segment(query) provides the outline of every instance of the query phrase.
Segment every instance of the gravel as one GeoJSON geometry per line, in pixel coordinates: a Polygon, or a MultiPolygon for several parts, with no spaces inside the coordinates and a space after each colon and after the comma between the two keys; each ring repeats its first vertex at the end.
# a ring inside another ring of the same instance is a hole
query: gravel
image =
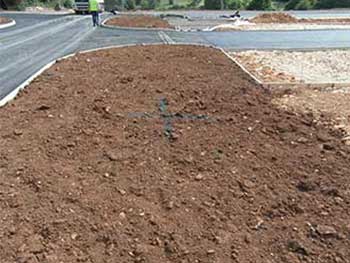
{"type": "Polygon", "coordinates": [[[287,30],[291,31],[300,30],[313,30],[336,29],[350,29],[350,24],[321,24],[299,23],[292,23],[288,24],[282,23],[275,23],[257,24],[253,23],[243,24],[227,23],[223,24],[217,25],[209,29],[209,31],[234,31],[238,30],[253,31],[271,30],[275,31],[282,30],[287,30]]]}
{"type": "Polygon", "coordinates": [[[350,50],[326,50],[322,51],[299,52],[293,51],[251,51],[232,53],[230,54],[237,59],[255,75],[262,80],[266,82],[294,82],[317,83],[350,83],[350,50]]]}

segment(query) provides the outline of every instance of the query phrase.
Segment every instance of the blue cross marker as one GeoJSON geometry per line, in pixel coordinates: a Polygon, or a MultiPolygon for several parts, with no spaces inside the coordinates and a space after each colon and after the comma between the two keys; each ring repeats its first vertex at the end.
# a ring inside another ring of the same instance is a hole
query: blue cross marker
{"type": "Polygon", "coordinates": [[[174,129],[172,123],[173,121],[178,120],[212,120],[212,118],[211,118],[206,115],[197,115],[189,114],[175,113],[171,113],[167,111],[168,102],[166,98],[162,98],[159,103],[159,108],[158,106],[159,114],[141,113],[132,113],[128,114],[129,117],[136,118],[159,118],[163,120],[164,124],[163,132],[166,137],[170,140],[176,139],[174,137],[174,129]]]}

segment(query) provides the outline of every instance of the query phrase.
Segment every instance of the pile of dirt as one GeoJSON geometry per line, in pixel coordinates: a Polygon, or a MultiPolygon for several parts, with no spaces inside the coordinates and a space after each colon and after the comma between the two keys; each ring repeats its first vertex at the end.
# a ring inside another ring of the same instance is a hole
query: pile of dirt
{"type": "Polygon", "coordinates": [[[299,20],[295,17],[289,14],[280,12],[278,13],[266,13],[260,14],[250,20],[251,22],[256,23],[298,23],[299,20]]]}
{"type": "Polygon", "coordinates": [[[159,17],[142,15],[136,15],[130,16],[132,15],[128,16],[119,16],[108,20],[106,24],[109,25],[113,26],[128,27],[149,28],[172,28],[172,26],[165,20],[159,17]]]}
{"type": "Polygon", "coordinates": [[[350,149],[341,142],[339,133],[317,125],[311,115],[299,115],[279,109],[271,103],[272,95],[258,86],[228,58],[215,49],[189,46],[151,46],[114,49],[78,55],[57,64],[37,78],[15,101],[0,110],[0,164],[0,257],[3,262],[116,262],[161,262],[349,262],[350,254],[350,192],[348,187],[350,183],[350,149]]]}
{"type": "Polygon", "coordinates": [[[0,17],[0,24],[5,24],[10,22],[10,19],[4,17],[0,17]]]}

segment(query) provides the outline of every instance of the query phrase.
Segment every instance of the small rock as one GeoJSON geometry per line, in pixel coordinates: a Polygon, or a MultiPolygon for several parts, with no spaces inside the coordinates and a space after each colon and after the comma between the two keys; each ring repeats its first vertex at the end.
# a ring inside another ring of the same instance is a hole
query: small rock
{"type": "Polygon", "coordinates": [[[308,254],[308,253],[305,247],[297,241],[295,240],[289,240],[287,246],[289,251],[290,251],[294,253],[296,253],[307,256],[308,254]]]}
{"type": "Polygon", "coordinates": [[[121,219],[125,219],[126,218],[126,214],[123,212],[122,211],[119,215],[119,216],[121,219]]]}
{"type": "Polygon", "coordinates": [[[71,235],[71,239],[73,240],[77,240],[76,239],[78,236],[78,234],[76,233],[72,233],[71,235]]]}
{"type": "Polygon", "coordinates": [[[303,144],[308,143],[309,140],[308,139],[304,137],[301,137],[297,139],[297,142],[303,144]]]}
{"type": "Polygon", "coordinates": [[[9,229],[9,233],[12,235],[14,235],[16,232],[16,228],[13,226],[12,225],[9,229]]]}
{"type": "Polygon", "coordinates": [[[207,254],[210,255],[215,253],[215,250],[211,249],[209,249],[208,251],[207,249],[207,254]]]}
{"type": "Polygon", "coordinates": [[[325,144],[323,144],[322,147],[324,150],[331,151],[335,149],[334,145],[327,143],[325,144]]]}
{"type": "Polygon", "coordinates": [[[171,140],[175,140],[179,139],[180,136],[176,133],[171,133],[171,137],[170,138],[171,140]]]}
{"type": "Polygon", "coordinates": [[[43,111],[51,109],[50,108],[50,107],[46,105],[42,105],[37,108],[35,109],[38,111],[43,111]]]}
{"type": "Polygon", "coordinates": [[[19,136],[23,134],[23,131],[19,130],[20,129],[15,129],[14,131],[14,135],[19,136]]]}
{"type": "Polygon", "coordinates": [[[338,236],[337,232],[334,227],[323,225],[318,225],[316,228],[317,233],[323,237],[328,238],[334,238],[338,236]]]}
{"type": "Polygon", "coordinates": [[[317,134],[317,140],[321,142],[326,142],[330,141],[330,137],[325,134],[317,134]]]}
{"type": "Polygon", "coordinates": [[[346,145],[350,146],[350,136],[346,136],[348,137],[344,137],[342,140],[342,142],[346,145]]]}
{"type": "Polygon", "coordinates": [[[250,234],[246,234],[244,237],[244,241],[248,244],[252,243],[251,242],[251,235],[250,234]]]}
{"type": "Polygon", "coordinates": [[[126,191],[122,189],[119,189],[118,191],[120,194],[124,196],[126,193],[126,191]]]}
{"type": "Polygon", "coordinates": [[[258,218],[258,222],[257,223],[253,228],[255,230],[259,230],[262,226],[264,222],[261,218],[258,218]]]}
{"type": "Polygon", "coordinates": [[[116,153],[109,151],[110,152],[106,152],[106,156],[110,159],[108,160],[114,161],[118,161],[116,160],[120,159],[120,155],[119,157],[116,153]]]}
{"type": "Polygon", "coordinates": [[[174,208],[174,202],[173,201],[169,201],[166,206],[166,208],[170,210],[174,208]]]}
{"type": "Polygon", "coordinates": [[[202,174],[198,174],[197,176],[196,174],[195,180],[198,181],[202,180],[204,177],[202,174]]]}

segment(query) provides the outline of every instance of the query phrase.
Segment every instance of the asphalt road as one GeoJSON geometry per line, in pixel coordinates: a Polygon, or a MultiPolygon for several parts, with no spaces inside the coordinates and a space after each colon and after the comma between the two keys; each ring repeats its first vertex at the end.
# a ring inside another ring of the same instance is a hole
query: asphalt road
{"type": "Polygon", "coordinates": [[[266,32],[202,32],[140,31],[120,30],[104,28],[92,28],[90,16],[79,16],[71,15],[67,16],[49,15],[7,14],[0,14],[4,16],[10,16],[16,20],[17,25],[11,28],[0,30],[0,100],[3,98],[46,64],[62,56],[78,51],[110,46],[130,44],[175,43],[190,43],[212,45],[231,50],[256,49],[304,49],[327,48],[350,48],[350,31],[340,30],[336,31],[326,30],[322,31],[266,32]]]}
{"type": "MultiPolygon", "coordinates": [[[[222,15],[227,15],[232,14],[232,11],[226,10],[213,10],[207,11],[209,10],[171,10],[167,11],[138,11],[138,13],[142,13],[149,14],[158,15],[166,13],[177,14],[184,15],[192,18],[193,19],[216,19],[222,15]]],[[[286,12],[299,18],[350,18],[350,9],[334,9],[332,10],[318,10],[296,11],[289,11],[286,12]]],[[[245,18],[251,18],[259,14],[263,13],[263,11],[240,11],[241,15],[245,18]]]]}

